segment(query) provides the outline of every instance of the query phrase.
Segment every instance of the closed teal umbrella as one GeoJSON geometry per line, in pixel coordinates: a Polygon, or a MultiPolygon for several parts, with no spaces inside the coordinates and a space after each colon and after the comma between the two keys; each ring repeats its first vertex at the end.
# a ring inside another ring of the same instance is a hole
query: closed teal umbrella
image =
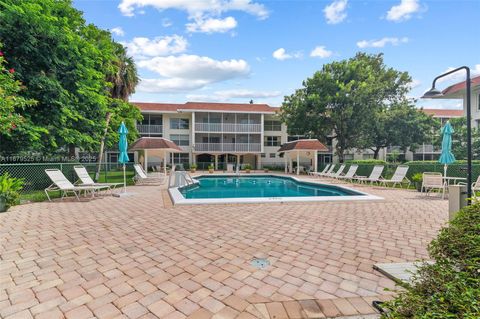
{"type": "Polygon", "coordinates": [[[453,128],[448,120],[442,129],[441,132],[442,136],[443,134],[442,143],[442,148],[440,158],[439,157],[439,162],[444,165],[444,176],[446,177],[447,170],[447,166],[452,163],[455,162],[455,157],[451,150],[452,146],[452,135],[454,132],[453,128]]]}
{"type": "Polygon", "coordinates": [[[127,138],[128,130],[124,122],[122,122],[118,130],[119,136],[118,149],[119,147],[119,155],[118,162],[122,164],[123,164],[124,186],[124,194],[126,191],[126,181],[125,164],[129,162],[129,159],[127,151],[128,151],[128,143],[127,138]]]}

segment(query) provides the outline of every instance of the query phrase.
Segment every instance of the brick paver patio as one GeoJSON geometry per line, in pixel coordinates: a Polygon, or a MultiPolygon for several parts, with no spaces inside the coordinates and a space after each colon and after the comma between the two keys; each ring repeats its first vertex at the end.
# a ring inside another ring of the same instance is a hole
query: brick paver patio
{"type": "Polygon", "coordinates": [[[426,246],[447,219],[447,202],[436,198],[428,199],[413,191],[393,190],[377,187],[354,186],[385,199],[380,201],[245,205],[180,206],[172,207],[163,187],[129,187],[136,195],[122,198],[107,197],[83,202],[70,201],[21,205],[0,216],[0,318],[235,318],[318,318],[375,313],[370,305],[372,300],[390,298],[384,288],[394,288],[394,283],[372,269],[373,263],[411,261],[427,257],[426,246]],[[252,267],[249,262],[255,257],[269,258],[271,265],[263,270],[252,267]]]}

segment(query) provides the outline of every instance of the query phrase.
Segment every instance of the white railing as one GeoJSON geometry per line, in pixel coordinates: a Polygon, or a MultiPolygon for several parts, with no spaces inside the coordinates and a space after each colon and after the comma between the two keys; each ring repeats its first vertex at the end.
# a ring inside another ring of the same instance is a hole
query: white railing
{"type": "Polygon", "coordinates": [[[163,132],[163,125],[155,125],[141,124],[137,124],[137,129],[139,133],[144,134],[162,134],[163,132]]]}
{"type": "Polygon", "coordinates": [[[195,130],[198,132],[220,132],[243,133],[261,133],[262,128],[262,124],[247,124],[225,123],[195,123],[195,130]]]}
{"type": "Polygon", "coordinates": [[[261,143],[195,143],[195,152],[261,152],[261,143]]]}

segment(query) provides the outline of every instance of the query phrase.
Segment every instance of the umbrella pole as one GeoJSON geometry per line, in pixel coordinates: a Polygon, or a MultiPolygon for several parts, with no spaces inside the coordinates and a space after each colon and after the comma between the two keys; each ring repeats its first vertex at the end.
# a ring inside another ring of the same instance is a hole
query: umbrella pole
{"type": "Polygon", "coordinates": [[[123,164],[123,168],[124,182],[124,193],[126,193],[126,177],[125,164],[123,164]]]}
{"type": "Polygon", "coordinates": [[[444,177],[447,177],[447,166],[449,165],[445,164],[444,167],[444,177]]]}

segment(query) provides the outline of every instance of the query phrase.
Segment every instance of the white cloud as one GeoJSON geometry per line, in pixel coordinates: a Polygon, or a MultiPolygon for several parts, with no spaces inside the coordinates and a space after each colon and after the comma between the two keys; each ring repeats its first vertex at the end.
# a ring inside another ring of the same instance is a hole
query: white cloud
{"type": "Polygon", "coordinates": [[[115,35],[120,36],[124,36],[125,34],[124,30],[120,27],[115,27],[111,29],[110,32],[115,35]]]}
{"type": "Polygon", "coordinates": [[[418,0],[401,0],[400,4],[391,7],[386,16],[387,20],[398,22],[410,19],[414,13],[418,12],[422,9],[418,0]]]}
{"type": "Polygon", "coordinates": [[[334,53],[331,51],[327,50],[325,46],[317,46],[311,51],[310,56],[313,57],[325,58],[329,57],[334,53]]]}
{"type": "Polygon", "coordinates": [[[269,13],[263,4],[253,2],[252,0],[160,0],[122,0],[118,7],[123,15],[127,16],[131,16],[135,15],[136,9],[150,6],[160,10],[175,9],[187,12],[189,20],[194,22],[187,24],[187,29],[191,32],[203,32],[202,25],[206,23],[206,32],[225,32],[226,26],[229,30],[237,26],[231,27],[234,20],[231,16],[224,19],[218,18],[224,13],[230,11],[240,11],[248,13],[262,19],[266,19],[269,13]],[[220,23],[223,27],[219,27],[220,23]],[[195,31],[191,31],[192,27],[195,31]]]}
{"type": "Polygon", "coordinates": [[[140,68],[144,68],[159,74],[163,78],[155,79],[142,79],[137,91],[150,92],[172,92],[187,91],[202,88],[209,84],[228,80],[236,78],[249,76],[250,68],[247,62],[243,60],[225,60],[221,61],[206,57],[194,55],[181,55],[179,56],[155,57],[148,60],[141,60],[137,64],[140,68]]]}
{"type": "Polygon", "coordinates": [[[185,51],[188,45],[187,40],[181,36],[177,35],[173,35],[171,36],[157,37],[153,39],[142,37],[137,37],[133,38],[131,42],[122,42],[127,48],[129,54],[138,58],[150,57],[155,56],[163,56],[172,54],[181,53],[185,51]]]}
{"type": "Polygon", "coordinates": [[[345,12],[348,4],[348,0],[336,0],[324,8],[324,14],[328,24],[337,24],[341,22],[347,17],[347,13],[345,12]]]}
{"type": "Polygon", "coordinates": [[[223,19],[210,18],[206,19],[196,19],[194,22],[186,24],[187,31],[192,32],[214,33],[215,32],[223,33],[229,31],[233,29],[237,26],[237,21],[232,17],[230,16],[223,19]]]}
{"type": "Polygon", "coordinates": [[[163,19],[162,20],[162,26],[166,28],[172,26],[173,24],[173,23],[170,19],[166,18],[165,18],[163,19]]]}
{"type": "Polygon", "coordinates": [[[416,79],[412,79],[412,80],[409,85],[410,89],[414,89],[419,87],[422,83],[420,80],[416,79]]]}
{"type": "Polygon", "coordinates": [[[294,58],[300,58],[302,57],[302,53],[300,52],[286,53],[286,51],[284,48],[280,48],[276,50],[272,53],[272,55],[273,57],[278,60],[284,60],[294,58]]]}
{"type": "Polygon", "coordinates": [[[256,99],[277,97],[283,94],[279,91],[258,91],[246,89],[233,89],[227,90],[216,91],[211,94],[191,94],[187,95],[187,99],[191,100],[204,101],[223,101],[240,98],[245,99],[256,99]]]}
{"type": "MultiPolygon", "coordinates": [[[[465,81],[466,77],[466,73],[465,70],[460,70],[456,72],[441,78],[437,80],[437,83],[450,82],[458,82],[465,81]]],[[[476,64],[475,66],[471,68],[471,77],[475,76],[480,75],[480,64],[476,64]]],[[[438,74],[442,74],[451,71],[456,68],[452,67],[448,67],[444,72],[438,74]]]]}
{"type": "Polygon", "coordinates": [[[395,46],[397,46],[403,43],[406,43],[410,40],[406,37],[401,38],[393,37],[384,37],[384,38],[377,40],[364,40],[357,42],[357,46],[360,48],[370,48],[368,47],[377,48],[382,48],[386,45],[389,44],[395,46]]]}

